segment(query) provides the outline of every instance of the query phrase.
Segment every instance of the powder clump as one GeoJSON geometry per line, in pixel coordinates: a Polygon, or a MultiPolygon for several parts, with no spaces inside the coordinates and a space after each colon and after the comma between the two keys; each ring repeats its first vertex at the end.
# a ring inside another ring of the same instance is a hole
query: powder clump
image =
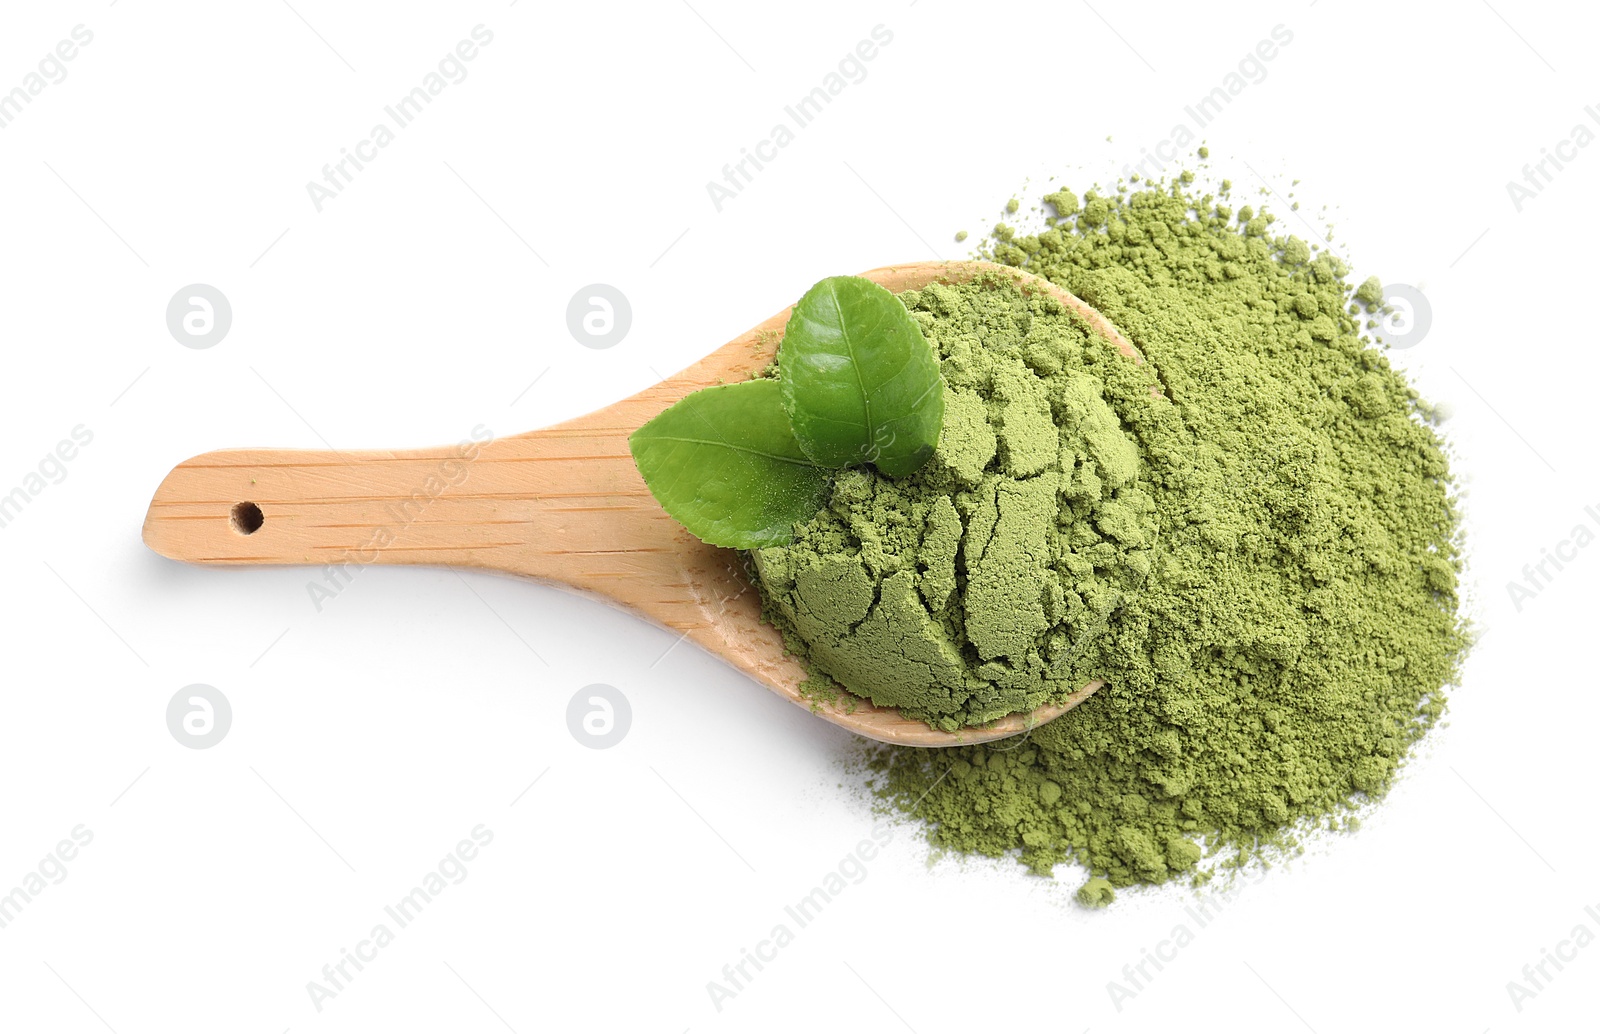
{"type": "Polygon", "coordinates": [[[1094,877],[1085,882],[1076,893],[1076,897],[1079,903],[1089,908],[1102,908],[1112,903],[1115,898],[1115,891],[1113,886],[1109,881],[1099,877],[1094,877]]]}

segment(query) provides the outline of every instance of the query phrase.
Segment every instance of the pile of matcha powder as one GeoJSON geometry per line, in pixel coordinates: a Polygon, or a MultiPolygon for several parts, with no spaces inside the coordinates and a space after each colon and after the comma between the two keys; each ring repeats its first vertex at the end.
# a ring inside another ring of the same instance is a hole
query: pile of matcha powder
{"type": "Polygon", "coordinates": [[[853,693],[948,730],[999,718],[1071,694],[1086,682],[1077,666],[1116,608],[1145,582],[1157,533],[1154,502],[1137,443],[1118,412],[1129,397],[1150,408],[1152,377],[1044,291],[1024,294],[1006,276],[988,276],[961,286],[938,285],[900,295],[939,357],[945,382],[944,421],[935,456],[912,476],[894,480],[864,468],[837,477],[826,510],[797,527],[794,543],[758,550],[753,557],[770,616],[813,668],[853,693]]]}
{"type": "Polygon", "coordinates": [[[883,799],[927,824],[934,844],[961,852],[1017,856],[1041,874],[1072,860],[1089,870],[1079,900],[1104,905],[1117,887],[1211,874],[1205,855],[1234,866],[1291,847],[1307,827],[1350,823],[1353,804],[1386,790],[1406,752],[1438,718],[1468,641],[1458,615],[1459,529],[1447,460],[1428,408],[1362,330],[1380,293],[1374,280],[1356,287],[1340,259],[1274,230],[1271,216],[1194,189],[1188,173],[1171,184],[1144,184],[1079,199],[1066,189],[1044,196],[1054,213],[1034,235],[997,225],[980,256],[1045,277],[1091,303],[1134,343],[1145,362],[1134,364],[1049,298],[982,282],[902,295],[938,351],[948,388],[946,429],[933,462],[910,478],[891,481],[867,470],[841,475],[826,510],[800,529],[795,543],[755,557],[770,615],[810,664],[855,691],[950,729],[987,720],[1099,679],[1106,684],[1081,705],[1023,738],[939,750],[882,748],[870,760],[883,799]]]}

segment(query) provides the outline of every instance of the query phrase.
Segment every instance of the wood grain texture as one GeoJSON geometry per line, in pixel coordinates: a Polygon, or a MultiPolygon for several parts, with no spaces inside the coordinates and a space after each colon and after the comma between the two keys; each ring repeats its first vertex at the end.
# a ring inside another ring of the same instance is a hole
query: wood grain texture
{"type": "MultiPolygon", "coordinates": [[[[1064,702],[981,727],[949,734],[862,701],[849,708],[815,702],[799,694],[804,669],[784,651],[777,631],[759,620],[759,599],[736,552],[703,545],[660,509],[635,469],[626,441],[631,432],[682,397],[705,386],[744,379],[771,361],[790,313],[787,308],[673,377],[606,408],[556,426],[485,442],[418,450],[341,452],[244,449],[205,453],[175,467],[154,493],[142,532],[148,546],[165,557],[202,564],[364,565],[370,563],[443,565],[493,570],[537,579],[620,605],[686,637],[785,698],[861,735],[884,742],[924,746],[980,742],[1017,734],[1063,713],[1101,686],[1094,681],[1064,702]],[[242,502],[258,506],[263,522],[252,534],[239,531],[229,514],[242,502]]],[[[1041,279],[988,263],[958,262],[888,266],[861,274],[895,292],[968,279],[985,270],[1001,273],[1030,289],[1053,293],[1138,362],[1136,351],[1092,307],[1041,279]]]]}

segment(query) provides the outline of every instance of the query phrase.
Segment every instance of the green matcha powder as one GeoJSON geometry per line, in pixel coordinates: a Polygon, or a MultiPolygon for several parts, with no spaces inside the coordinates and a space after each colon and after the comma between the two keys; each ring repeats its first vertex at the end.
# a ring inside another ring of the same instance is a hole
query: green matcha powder
{"type": "Polygon", "coordinates": [[[934,458],[910,478],[891,479],[862,468],[838,476],[827,509],[798,528],[794,543],[754,553],[770,617],[785,633],[791,648],[849,691],[951,731],[1026,710],[1081,688],[1088,646],[1106,629],[1109,616],[1146,580],[1157,535],[1155,507],[1137,441],[1122,425],[1156,407],[1150,389],[1154,378],[1049,296],[1026,297],[1003,276],[956,287],[937,285],[901,296],[939,355],[946,386],[942,434],[934,458]]]}
{"type": "Polygon", "coordinates": [[[980,255],[1045,277],[1088,301],[1128,335],[1146,362],[1128,360],[1053,301],[990,280],[902,295],[942,359],[948,417],[936,457],[913,477],[892,481],[865,469],[840,476],[825,511],[799,528],[795,543],[755,555],[769,614],[809,666],[855,692],[951,730],[1061,697],[1094,678],[1107,684],[1081,705],[1023,738],[940,750],[881,748],[869,760],[883,798],[927,824],[934,844],[963,852],[1018,855],[1035,872],[1074,860],[1090,870],[1079,900],[1102,906],[1119,886],[1211,875],[1207,853],[1233,865],[1293,847],[1300,830],[1346,824],[1360,798],[1383,793],[1408,750],[1438,718],[1467,641],[1457,614],[1458,524],[1446,459],[1427,407],[1360,330],[1362,313],[1382,296],[1372,281],[1353,290],[1342,261],[1291,236],[1273,236],[1270,215],[1190,192],[1189,178],[1112,195],[1052,193],[1046,230],[1022,237],[1000,224],[980,255]]]}

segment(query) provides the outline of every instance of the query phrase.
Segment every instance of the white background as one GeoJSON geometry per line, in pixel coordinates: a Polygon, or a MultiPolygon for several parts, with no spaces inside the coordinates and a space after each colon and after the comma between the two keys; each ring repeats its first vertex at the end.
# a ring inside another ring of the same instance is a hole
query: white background
{"type": "Polygon", "coordinates": [[[0,535],[5,677],[0,693],[0,890],[22,880],[80,823],[94,838],[0,933],[0,1026],[13,1031],[724,1030],[1146,1030],[1574,1030],[1596,1008],[1600,945],[1587,947],[1518,1012],[1505,986],[1582,923],[1600,936],[1592,773],[1599,714],[1592,652],[1600,548],[1589,548],[1518,611],[1506,585],[1597,513],[1593,254],[1600,147],[1589,147],[1518,213],[1505,184],[1589,117],[1595,28],[1573,5],[1322,3],[1126,5],[1069,3],[545,4],[123,3],[7,5],[0,34],[0,90],[10,90],[80,23],[94,39],[0,134],[0,335],[5,357],[0,493],[11,491],[79,423],[94,439],[0,535]],[[820,276],[967,251],[952,232],[985,229],[1011,194],[1058,173],[1079,189],[1137,159],[1280,23],[1294,39],[1205,132],[1217,174],[1296,193],[1308,218],[1329,203],[1339,249],[1359,272],[1424,288],[1435,318],[1427,339],[1395,357],[1443,404],[1468,510],[1473,615],[1485,631],[1449,715],[1365,826],[1251,882],[1119,1012],[1106,985],[1190,919],[1186,889],[1124,892],[1111,910],[1088,914],[1070,901],[1082,872],[1027,878],[1010,862],[934,860],[911,826],[720,1013],[705,989],[872,830],[848,737],[645,622],[540,585],[433,569],[372,568],[318,613],[302,569],[199,569],[157,558],[138,537],[149,494],[175,462],[229,446],[400,447],[453,443],[479,423],[506,435],[578,415],[643,388],[781,308],[820,276]],[[881,23],[894,37],[843,94],[719,214],[704,188],[881,23]],[[495,837],[454,884],[318,1012],[306,988],[480,822],[495,837]],[[494,42],[320,214],[305,190],[480,23],[494,42]],[[567,299],[592,281],[616,285],[632,301],[633,329],[611,350],[580,348],[565,326],[567,299]],[[169,297],[196,281],[219,287],[234,307],[230,334],[207,351],[180,347],[163,320],[169,297]],[[213,684],[232,702],[233,728],[215,748],[187,749],[165,727],[167,701],[188,683],[213,684]],[[615,748],[587,749],[567,730],[567,700],[592,682],[617,686],[632,704],[632,730],[615,748]]]}

